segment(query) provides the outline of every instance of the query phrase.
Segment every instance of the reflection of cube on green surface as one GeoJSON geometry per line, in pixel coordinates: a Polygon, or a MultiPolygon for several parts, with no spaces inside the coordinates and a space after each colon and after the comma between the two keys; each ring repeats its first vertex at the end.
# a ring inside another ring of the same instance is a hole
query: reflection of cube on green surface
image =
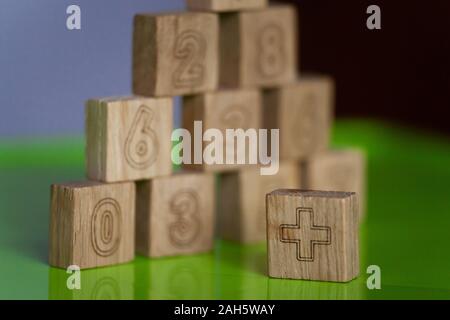
{"type": "Polygon", "coordinates": [[[167,258],[149,259],[138,257],[134,263],[136,272],[140,276],[140,280],[135,285],[135,299],[142,299],[161,300],[165,299],[172,300],[211,299],[214,293],[213,276],[213,259],[210,253],[201,255],[173,257],[167,258]]]}
{"type": "Polygon", "coordinates": [[[366,290],[365,285],[365,277],[360,277],[348,283],[334,283],[314,281],[298,280],[269,279],[268,286],[269,295],[267,299],[282,300],[353,300],[363,299],[366,290]]]}
{"type": "Polygon", "coordinates": [[[217,299],[237,299],[264,300],[268,298],[268,286],[266,248],[265,243],[252,245],[242,245],[226,241],[217,241],[215,252],[215,281],[216,285],[217,299]]]}
{"type": "Polygon", "coordinates": [[[132,264],[125,265],[80,271],[80,277],[81,289],[68,289],[67,282],[69,278],[75,273],[67,273],[65,269],[49,268],[49,300],[128,300],[134,298],[134,269],[132,264]]]}

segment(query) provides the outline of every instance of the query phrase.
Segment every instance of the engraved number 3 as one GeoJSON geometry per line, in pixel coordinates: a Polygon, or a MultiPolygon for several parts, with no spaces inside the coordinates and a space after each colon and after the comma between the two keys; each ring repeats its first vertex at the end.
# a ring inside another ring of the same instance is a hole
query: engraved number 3
{"type": "Polygon", "coordinates": [[[199,232],[201,223],[198,217],[199,201],[195,192],[191,190],[185,190],[175,195],[170,202],[170,212],[177,218],[169,227],[169,234],[171,242],[178,247],[184,247],[189,245],[194,242],[199,232]]]}
{"type": "Polygon", "coordinates": [[[204,69],[203,61],[205,57],[206,49],[206,42],[202,34],[196,31],[188,30],[179,35],[176,41],[174,54],[175,58],[181,61],[174,73],[173,78],[174,86],[178,88],[183,88],[187,87],[198,86],[203,83],[205,70],[204,69]]]}

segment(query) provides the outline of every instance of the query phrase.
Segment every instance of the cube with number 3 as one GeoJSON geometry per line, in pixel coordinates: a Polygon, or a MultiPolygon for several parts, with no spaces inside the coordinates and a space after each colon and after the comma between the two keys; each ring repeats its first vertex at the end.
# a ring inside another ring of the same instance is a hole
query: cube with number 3
{"type": "Polygon", "coordinates": [[[209,251],[213,248],[215,218],[214,213],[215,204],[214,183],[214,175],[203,173],[181,172],[168,177],[157,178],[137,183],[136,210],[136,220],[138,221],[136,229],[136,249],[139,254],[150,257],[158,257],[196,254],[209,251]]]}
{"type": "Polygon", "coordinates": [[[219,55],[218,46],[219,28],[218,16],[212,13],[186,12],[156,15],[148,14],[138,14],[134,21],[133,48],[133,90],[135,94],[149,96],[165,96],[184,95],[201,92],[215,90],[218,83],[218,63],[219,55]]]}

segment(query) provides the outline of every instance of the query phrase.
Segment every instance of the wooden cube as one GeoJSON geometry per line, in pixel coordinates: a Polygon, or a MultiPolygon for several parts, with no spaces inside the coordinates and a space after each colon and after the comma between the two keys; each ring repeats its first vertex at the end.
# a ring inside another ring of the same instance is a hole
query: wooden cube
{"type": "Polygon", "coordinates": [[[112,265],[131,261],[134,257],[135,246],[134,241],[135,201],[135,183],[105,184],[91,182],[55,184],[51,189],[50,245],[49,261],[52,266],[66,268],[71,265],[78,265],[81,269],[112,265]]]}
{"type": "Polygon", "coordinates": [[[324,151],[328,148],[334,109],[334,83],[329,77],[323,76],[309,76],[300,78],[297,83],[275,89],[265,91],[263,100],[264,108],[264,128],[280,128],[280,159],[301,159],[316,153],[324,151]]]}
{"type": "Polygon", "coordinates": [[[140,254],[151,257],[156,257],[199,253],[211,250],[213,246],[214,214],[215,205],[214,176],[210,174],[190,173],[181,173],[168,177],[157,178],[137,184],[137,219],[136,240],[137,250],[140,254]]]}
{"type": "Polygon", "coordinates": [[[188,9],[193,10],[211,11],[216,12],[221,12],[243,10],[247,10],[252,9],[263,8],[267,6],[269,0],[186,0],[188,9]]]}
{"type": "MultiPolygon", "coordinates": [[[[183,109],[183,127],[190,131],[191,135],[194,136],[194,121],[202,121],[203,128],[203,132],[209,129],[219,129],[224,138],[222,146],[224,151],[222,164],[210,164],[204,163],[199,165],[194,163],[185,165],[186,168],[191,169],[210,171],[215,171],[234,170],[245,166],[249,164],[249,142],[239,145],[237,139],[231,140],[226,138],[226,129],[253,129],[258,130],[261,126],[262,101],[260,92],[257,90],[225,90],[200,95],[185,97],[183,109]],[[237,152],[245,153],[247,161],[243,164],[237,164],[237,152]],[[234,152],[235,158],[234,164],[226,164],[226,155],[234,152]]],[[[203,150],[211,143],[206,141],[203,145],[203,150]]],[[[192,156],[194,153],[194,145],[192,145],[192,156]]]]}
{"type": "Polygon", "coordinates": [[[358,211],[357,197],[355,193],[340,192],[308,191],[280,189],[267,194],[268,252],[268,271],[269,277],[343,282],[347,282],[358,276],[359,272],[358,211]]]}
{"type": "Polygon", "coordinates": [[[89,100],[86,106],[87,170],[89,179],[107,182],[112,182],[132,180],[140,180],[157,176],[168,175],[172,172],[171,149],[172,145],[171,140],[173,117],[173,99],[165,98],[156,99],[139,97],[130,97],[128,98],[116,98],[89,100]]]}
{"type": "Polygon", "coordinates": [[[281,162],[279,168],[277,175],[261,175],[259,168],[253,168],[245,169],[240,171],[221,175],[220,182],[219,215],[219,230],[221,237],[228,240],[246,243],[252,243],[266,240],[266,210],[265,202],[266,194],[276,189],[283,188],[300,188],[300,171],[296,162],[281,162]]]}
{"type": "Polygon", "coordinates": [[[295,7],[285,5],[269,7],[261,10],[232,13],[222,15],[220,19],[220,50],[225,53],[220,56],[220,85],[224,87],[236,88],[245,87],[270,87],[282,85],[294,81],[297,73],[297,21],[295,7]]]}
{"type": "Polygon", "coordinates": [[[134,20],[133,51],[133,90],[135,94],[149,96],[171,96],[198,93],[217,89],[218,81],[219,55],[219,26],[218,15],[211,13],[205,13],[181,12],[179,13],[169,13],[160,15],[144,14],[138,14],[134,20]]]}
{"type": "Polygon", "coordinates": [[[360,205],[359,215],[360,220],[364,217],[366,198],[365,192],[366,162],[365,155],[361,151],[354,149],[342,149],[329,151],[314,155],[307,159],[303,164],[304,183],[303,188],[314,190],[339,191],[344,191],[357,193],[360,205]]]}

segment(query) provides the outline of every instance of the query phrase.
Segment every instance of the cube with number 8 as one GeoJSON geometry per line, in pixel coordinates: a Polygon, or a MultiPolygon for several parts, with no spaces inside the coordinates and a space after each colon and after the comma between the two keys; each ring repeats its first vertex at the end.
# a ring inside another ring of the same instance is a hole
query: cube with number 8
{"type": "Polygon", "coordinates": [[[217,15],[210,13],[197,13],[187,12],[185,13],[171,13],[159,15],[145,14],[138,14],[134,21],[133,48],[133,90],[135,94],[150,96],[165,96],[184,95],[214,90],[218,87],[218,65],[219,53],[218,48],[219,24],[217,15]]]}
{"type": "Polygon", "coordinates": [[[220,27],[220,48],[222,53],[220,64],[220,84],[225,87],[271,87],[285,84],[295,80],[297,72],[297,25],[296,12],[294,7],[284,5],[269,7],[265,9],[232,13],[221,16],[220,27]]]}

